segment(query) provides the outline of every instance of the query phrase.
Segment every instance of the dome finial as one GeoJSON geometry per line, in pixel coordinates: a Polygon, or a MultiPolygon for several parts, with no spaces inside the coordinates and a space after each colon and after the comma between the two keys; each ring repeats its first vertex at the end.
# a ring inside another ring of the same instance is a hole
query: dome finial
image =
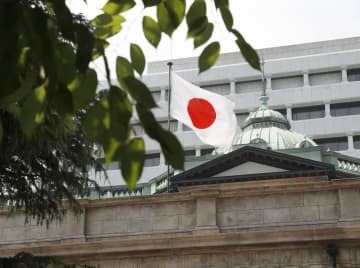
{"type": "Polygon", "coordinates": [[[263,106],[267,106],[267,105],[269,98],[266,93],[266,83],[265,76],[264,59],[262,54],[261,57],[261,72],[262,78],[261,76],[262,82],[262,94],[260,98],[258,99],[261,101],[261,105],[263,106]]]}

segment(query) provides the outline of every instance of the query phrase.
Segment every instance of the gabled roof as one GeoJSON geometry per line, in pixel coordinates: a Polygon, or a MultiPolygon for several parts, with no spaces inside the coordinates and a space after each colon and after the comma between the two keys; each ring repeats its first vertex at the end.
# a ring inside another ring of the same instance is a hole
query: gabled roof
{"type": "Polygon", "coordinates": [[[171,180],[171,184],[174,191],[179,186],[220,183],[225,182],[245,181],[254,180],[263,180],[285,178],[324,175],[328,175],[330,180],[338,175],[342,176],[344,174],[337,173],[334,165],[295,156],[275,151],[263,149],[251,146],[244,146],[234,151],[214,159],[176,175],[171,180]]]}

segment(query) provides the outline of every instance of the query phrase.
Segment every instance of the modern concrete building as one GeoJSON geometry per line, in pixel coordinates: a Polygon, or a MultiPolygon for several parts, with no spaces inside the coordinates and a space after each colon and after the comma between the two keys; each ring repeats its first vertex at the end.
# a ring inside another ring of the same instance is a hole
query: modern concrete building
{"type": "MultiPolygon", "coordinates": [[[[277,110],[287,118],[294,131],[301,133],[312,139],[325,150],[336,151],[349,156],[360,157],[360,37],[263,49],[257,51],[263,57],[266,80],[266,89],[269,100],[268,107],[277,110]]],[[[206,89],[223,95],[235,102],[239,136],[241,133],[240,124],[253,112],[258,108],[260,104],[258,99],[262,89],[261,73],[251,68],[244,60],[239,53],[231,53],[221,55],[216,65],[211,70],[198,75],[196,58],[173,60],[173,70],[185,79],[206,89]]],[[[167,127],[168,66],[166,61],[150,63],[144,81],[150,86],[153,96],[158,102],[160,108],[155,110],[156,117],[163,126],[167,127]]],[[[133,118],[133,124],[137,134],[145,138],[147,153],[144,172],[139,183],[145,183],[166,171],[165,161],[156,142],[148,138],[144,133],[136,118],[133,118]]],[[[201,156],[209,153],[214,149],[202,143],[190,129],[175,120],[171,120],[171,129],[177,136],[183,144],[187,158],[194,156],[201,156]]],[[[119,173],[117,164],[113,164],[108,171],[112,185],[118,185],[123,183],[119,173]]]]}

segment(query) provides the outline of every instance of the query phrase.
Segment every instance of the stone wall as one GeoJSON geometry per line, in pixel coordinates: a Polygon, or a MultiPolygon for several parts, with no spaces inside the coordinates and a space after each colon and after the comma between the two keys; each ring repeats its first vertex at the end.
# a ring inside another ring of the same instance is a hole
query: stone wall
{"type": "Polygon", "coordinates": [[[331,260],[326,251],[328,244],[334,244],[339,248],[338,267],[360,267],[360,179],[347,179],[330,181],[325,177],[314,177],[222,184],[181,188],[179,193],[162,194],[149,196],[93,200],[82,201],[86,211],[77,217],[68,212],[61,223],[50,224],[49,228],[31,223],[24,225],[24,215],[16,214],[8,217],[4,210],[0,216],[0,256],[10,256],[22,251],[40,255],[53,255],[70,262],[90,263],[98,267],[127,267],[132,268],[149,267],[204,267],[208,268],[223,267],[248,267],[255,268],[304,267],[321,268],[330,267],[331,260]]]}

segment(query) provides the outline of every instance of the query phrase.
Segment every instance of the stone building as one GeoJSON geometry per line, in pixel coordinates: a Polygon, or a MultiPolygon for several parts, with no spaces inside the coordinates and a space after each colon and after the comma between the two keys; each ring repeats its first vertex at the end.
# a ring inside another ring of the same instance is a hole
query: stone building
{"type": "Polygon", "coordinates": [[[321,149],[311,138],[293,131],[288,120],[278,112],[269,108],[263,95],[261,106],[243,122],[242,131],[231,152],[227,154],[207,155],[191,158],[186,162],[187,170],[172,177],[170,185],[171,192],[137,196],[82,200],[86,212],[77,217],[67,212],[62,223],[52,224],[48,228],[31,223],[24,225],[24,215],[18,214],[7,217],[4,210],[0,216],[0,256],[10,256],[22,251],[30,252],[37,255],[51,255],[72,263],[83,263],[106,268],[188,268],[192,267],[215,268],[227,267],[238,268],[296,268],[360,267],[360,159],[321,149]]]}

